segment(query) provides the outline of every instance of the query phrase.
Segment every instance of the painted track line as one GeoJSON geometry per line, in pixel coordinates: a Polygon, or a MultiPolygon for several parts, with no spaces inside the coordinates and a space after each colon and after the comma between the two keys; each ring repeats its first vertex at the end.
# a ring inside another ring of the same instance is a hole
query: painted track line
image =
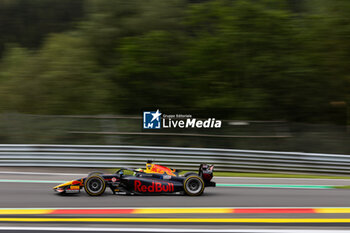
{"type": "Polygon", "coordinates": [[[132,214],[203,214],[340,214],[350,214],[350,207],[340,208],[325,207],[311,208],[279,208],[281,207],[247,208],[240,207],[232,208],[222,208],[218,207],[208,208],[202,207],[204,208],[172,208],[167,207],[163,208],[44,208],[40,209],[32,208],[0,208],[0,215],[109,215],[132,214]]]}
{"type": "Polygon", "coordinates": [[[89,222],[90,223],[198,223],[202,224],[209,223],[207,224],[218,223],[226,223],[230,224],[239,223],[258,223],[281,224],[301,224],[305,223],[318,224],[337,223],[338,224],[343,223],[350,224],[350,218],[82,218],[84,217],[76,218],[66,218],[0,218],[0,222],[21,222],[44,223],[85,223],[89,222]]]}
{"type": "Polygon", "coordinates": [[[310,229],[299,229],[295,230],[281,229],[196,229],[190,228],[190,229],[156,228],[98,228],[88,227],[90,228],[84,227],[31,227],[33,226],[28,227],[22,226],[10,227],[0,226],[0,231],[32,231],[36,232],[37,231],[57,231],[68,232],[72,231],[83,232],[165,232],[174,233],[178,232],[201,233],[201,232],[206,233],[348,233],[348,230],[323,230],[318,229],[314,230],[310,229]]]}

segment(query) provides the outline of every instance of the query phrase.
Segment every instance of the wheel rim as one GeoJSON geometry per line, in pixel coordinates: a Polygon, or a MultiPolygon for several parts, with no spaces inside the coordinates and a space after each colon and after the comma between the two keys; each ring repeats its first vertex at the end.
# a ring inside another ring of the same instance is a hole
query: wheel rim
{"type": "Polygon", "coordinates": [[[189,193],[194,194],[195,194],[201,191],[202,187],[202,183],[198,179],[192,178],[193,179],[189,179],[186,184],[186,187],[189,193]]]}
{"type": "Polygon", "coordinates": [[[89,180],[87,186],[90,192],[93,193],[99,193],[103,188],[103,186],[101,180],[97,178],[93,178],[89,180]]]}

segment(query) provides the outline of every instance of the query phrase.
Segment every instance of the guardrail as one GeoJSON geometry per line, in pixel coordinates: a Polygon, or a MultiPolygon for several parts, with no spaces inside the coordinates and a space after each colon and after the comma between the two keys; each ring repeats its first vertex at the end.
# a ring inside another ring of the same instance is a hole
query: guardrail
{"type": "Polygon", "coordinates": [[[40,144],[36,145],[32,144],[0,144],[0,166],[24,166],[47,167],[64,167],[115,168],[128,166],[133,167],[144,167],[146,160],[153,159],[156,163],[185,170],[188,169],[197,169],[200,163],[204,163],[215,164],[215,171],[250,172],[260,172],[327,173],[350,174],[350,155],[309,153],[244,150],[206,148],[159,147],[151,146],[91,145],[44,145],[40,144]]]}

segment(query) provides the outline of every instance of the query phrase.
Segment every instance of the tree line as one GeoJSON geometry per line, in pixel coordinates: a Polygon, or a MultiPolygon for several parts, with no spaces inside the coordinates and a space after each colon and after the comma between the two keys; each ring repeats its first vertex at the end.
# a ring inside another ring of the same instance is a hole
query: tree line
{"type": "MultiPolygon", "coordinates": [[[[350,2],[346,0],[298,0],[216,0],[196,1],[174,0],[161,1],[157,0],[80,0],[55,2],[53,9],[43,5],[46,0],[29,1],[33,10],[24,17],[1,16],[16,22],[17,26],[11,29],[7,24],[1,27],[0,43],[2,59],[0,65],[0,112],[17,112],[35,114],[139,114],[143,108],[178,110],[182,112],[219,112],[223,118],[259,120],[281,120],[319,122],[346,118],[347,104],[350,100],[350,2]],[[52,22],[53,28],[43,22],[52,22]],[[22,31],[15,30],[24,27],[22,31]]],[[[19,8],[28,1],[14,0],[19,8]]]]}

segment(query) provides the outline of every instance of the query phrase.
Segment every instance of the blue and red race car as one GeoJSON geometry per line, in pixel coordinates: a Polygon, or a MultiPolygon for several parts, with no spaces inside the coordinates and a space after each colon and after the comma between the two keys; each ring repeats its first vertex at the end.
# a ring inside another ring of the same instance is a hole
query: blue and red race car
{"type": "Polygon", "coordinates": [[[101,172],[92,172],[86,177],[71,181],[54,187],[53,189],[57,192],[63,194],[68,194],[79,193],[83,187],[86,193],[92,196],[98,196],[103,194],[108,186],[114,194],[124,194],[128,195],[143,194],[164,194],[168,193],[185,194],[192,196],[200,196],[204,191],[205,187],[215,187],[215,182],[212,182],[214,165],[200,164],[198,174],[192,172],[188,172],[183,175],[180,175],[178,170],[173,169],[152,163],[152,161],[147,161],[145,170],[139,169],[122,168],[113,174],[105,174],[101,172]]]}

